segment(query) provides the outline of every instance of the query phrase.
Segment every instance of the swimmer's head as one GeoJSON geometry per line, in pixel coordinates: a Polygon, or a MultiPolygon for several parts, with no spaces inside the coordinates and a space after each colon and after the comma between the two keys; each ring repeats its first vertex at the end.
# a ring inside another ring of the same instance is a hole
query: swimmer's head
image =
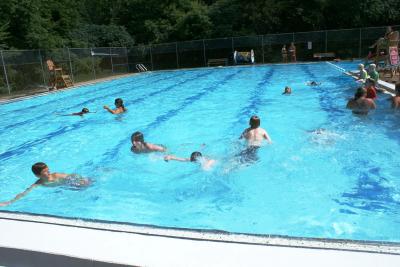
{"type": "Polygon", "coordinates": [[[84,114],[87,113],[89,113],[89,109],[87,108],[83,108],[81,112],[84,114]]]}
{"type": "Polygon", "coordinates": [[[134,142],[140,142],[144,143],[144,137],[143,133],[142,133],[138,131],[134,133],[131,136],[131,140],[132,144],[134,142]]]}
{"type": "Polygon", "coordinates": [[[288,86],[286,86],[284,90],[284,94],[290,94],[291,92],[291,88],[288,86]]]}
{"type": "Polygon", "coordinates": [[[260,118],[257,116],[255,115],[251,117],[249,123],[249,124],[252,129],[255,129],[259,127],[260,125],[260,118]]]}
{"type": "Polygon", "coordinates": [[[197,162],[202,156],[202,154],[201,153],[196,151],[197,152],[193,152],[190,157],[190,161],[193,162],[197,162]]]}
{"type": "Polygon", "coordinates": [[[358,67],[361,71],[362,70],[364,69],[364,65],[363,64],[359,64],[358,67]]]}
{"type": "Polygon", "coordinates": [[[36,177],[40,178],[49,176],[49,170],[48,166],[44,163],[43,162],[39,162],[32,165],[32,171],[36,177]]]}
{"type": "Polygon", "coordinates": [[[361,87],[359,88],[358,88],[355,94],[354,98],[357,99],[358,99],[366,95],[367,93],[365,89],[361,87]]]}
{"type": "Polygon", "coordinates": [[[117,108],[122,107],[124,107],[123,102],[124,101],[120,98],[116,98],[118,99],[115,99],[115,105],[117,108]]]}
{"type": "Polygon", "coordinates": [[[400,96],[400,82],[396,84],[395,87],[396,95],[400,96]]]}

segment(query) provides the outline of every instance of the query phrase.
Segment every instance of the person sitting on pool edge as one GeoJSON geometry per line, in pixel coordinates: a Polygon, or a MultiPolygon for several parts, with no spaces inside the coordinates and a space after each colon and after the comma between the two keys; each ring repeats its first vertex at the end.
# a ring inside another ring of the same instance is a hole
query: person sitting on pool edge
{"type": "Polygon", "coordinates": [[[123,100],[121,98],[117,98],[116,100],[115,98],[115,103],[116,109],[114,110],[110,109],[106,104],[103,108],[105,109],[111,113],[114,114],[118,114],[126,112],[128,110],[124,107],[123,100]]]}
{"type": "Polygon", "coordinates": [[[244,130],[240,137],[241,140],[243,138],[247,140],[249,146],[254,146],[258,147],[261,146],[262,142],[264,139],[268,141],[268,143],[272,143],[271,139],[265,129],[261,128],[260,125],[260,118],[255,115],[250,118],[249,123],[250,127],[244,130]]]}
{"type": "Polygon", "coordinates": [[[140,132],[137,131],[131,135],[131,140],[132,144],[131,151],[138,154],[139,153],[159,152],[165,152],[166,148],[165,147],[149,143],[144,141],[144,135],[140,132]]]}
{"type": "Polygon", "coordinates": [[[281,94],[284,95],[290,95],[292,93],[292,89],[288,86],[286,86],[283,93],[281,94]]]}
{"type": "Polygon", "coordinates": [[[351,109],[354,114],[363,115],[367,115],[370,109],[376,109],[376,105],[372,99],[366,98],[367,94],[366,90],[365,89],[360,87],[361,88],[358,88],[354,96],[354,98],[349,100],[347,104],[346,108],[351,109]]]}
{"type": "Polygon", "coordinates": [[[367,71],[365,69],[363,64],[359,64],[358,66],[359,70],[359,74],[357,80],[359,80],[363,82],[366,81],[367,78],[369,77],[367,71]]]}
{"type": "Polygon", "coordinates": [[[396,84],[395,89],[396,95],[392,97],[392,108],[396,109],[400,109],[400,82],[396,84]]]}
{"type": "Polygon", "coordinates": [[[200,152],[196,151],[191,154],[190,158],[180,158],[173,155],[166,155],[164,158],[164,159],[167,163],[169,160],[173,160],[183,162],[187,162],[200,163],[202,168],[205,170],[210,170],[216,162],[216,161],[203,156],[200,152]]]}
{"type": "MultiPolygon", "coordinates": [[[[4,202],[0,202],[0,206],[6,206],[18,200],[27,194],[37,186],[57,186],[65,183],[70,175],[71,174],[59,173],[50,173],[48,166],[44,162],[39,162],[32,165],[32,171],[34,175],[39,179],[24,191],[21,193],[15,196],[12,200],[4,202]]],[[[89,185],[90,181],[86,179],[79,180],[79,186],[84,186],[89,185]]]]}

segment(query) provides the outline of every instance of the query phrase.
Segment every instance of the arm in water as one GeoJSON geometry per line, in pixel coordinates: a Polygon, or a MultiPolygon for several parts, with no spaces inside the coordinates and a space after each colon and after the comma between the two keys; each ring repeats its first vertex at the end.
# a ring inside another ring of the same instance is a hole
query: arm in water
{"type": "Polygon", "coordinates": [[[26,195],[32,190],[36,187],[40,185],[39,180],[37,182],[33,184],[24,191],[18,194],[12,199],[8,201],[2,202],[0,202],[0,207],[9,205],[18,200],[26,195]]]}

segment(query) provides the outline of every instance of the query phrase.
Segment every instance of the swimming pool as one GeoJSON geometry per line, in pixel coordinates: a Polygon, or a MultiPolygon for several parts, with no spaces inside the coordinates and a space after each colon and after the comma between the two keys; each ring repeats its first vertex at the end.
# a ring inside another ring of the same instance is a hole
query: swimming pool
{"type": "MultiPolygon", "coordinates": [[[[243,233],[284,235],[306,237],[386,241],[400,241],[400,171],[399,114],[391,111],[385,95],[380,95],[378,101],[379,109],[365,118],[353,116],[345,107],[347,99],[353,94],[357,84],[326,63],[274,65],[187,70],[148,73],[30,99],[0,106],[2,121],[0,135],[0,201],[8,200],[26,188],[36,180],[30,170],[32,164],[40,160],[48,163],[52,171],[80,174],[93,180],[93,186],[79,190],[64,187],[36,188],[25,197],[3,210],[183,228],[212,229],[243,233]],[[130,135],[138,130],[143,132],[147,141],[166,145],[171,153],[186,157],[196,150],[219,161],[213,171],[202,171],[196,164],[163,161],[162,154],[136,155],[130,152],[130,135]],[[261,124],[271,136],[273,143],[258,150],[259,161],[242,165],[235,156],[243,149],[238,139],[253,113],[261,116],[261,124]],[[129,111],[122,115],[114,116],[101,109],[104,104],[111,105],[116,97],[122,97],[129,111]],[[52,112],[65,114],[79,111],[83,106],[98,112],[83,117],[58,116],[52,112]],[[307,87],[304,82],[314,79],[323,83],[320,87],[307,87]],[[294,92],[287,97],[281,94],[285,85],[290,85],[294,92]],[[321,134],[316,134],[315,129],[324,129],[321,134]]],[[[346,67],[356,68],[347,63],[346,67]]]]}

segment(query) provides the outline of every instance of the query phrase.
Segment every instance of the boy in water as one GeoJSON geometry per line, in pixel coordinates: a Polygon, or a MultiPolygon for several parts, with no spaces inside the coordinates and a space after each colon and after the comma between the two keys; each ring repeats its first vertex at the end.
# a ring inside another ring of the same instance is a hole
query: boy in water
{"type": "Polygon", "coordinates": [[[103,106],[104,109],[113,114],[118,114],[126,112],[128,110],[125,107],[121,98],[117,98],[116,100],[115,98],[115,103],[116,109],[114,110],[110,109],[107,105],[103,106]]]}
{"type": "Polygon", "coordinates": [[[392,97],[392,108],[397,109],[399,109],[400,107],[400,83],[397,83],[395,88],[396,94],[396,95],[392,97]]]}
{"type": "Polygon", "coordinates": [[[142,133],[140,132],[136,132],[132,134],[131,139],[132,144],[131,151],[138,154],[139,153],[159,152],[165,152],[166,148],[165,147],[149,143],[144,141],[144,137],[142,133]]]}
{"type": "Polygon", "coordinates": [[[186,162],[200,163],[203,169],[206,170],[210,170],[216,162],[215,160],[204,157],[201,153],[196,151],[191,154],[190,158],[180,158],[173,155],[166,155],[164,158],[165,161],[173,160],[177,161],[186,162]]]}
{"type": "Polygon", "coordinates": [[[87,108],[83,108],[81,112],[72,113],[71,115],[76,116],[83,116],[85,114],[90,113],[89,109],[87,108]]]}
{"type": "MultiPolygon", "coordinates": [[[[67,181],[69,174],[61,173],[50,173],[48,166],[42,162],[37,162],[32,167],[32,171],[38,179],[37,181],[24,191],[13,198],[12,200],[4,202],[0,202],[0,206],[6,206],[18,200],[27,194],[33,189],[38,186],[55,186],[63,184],[67,181]]],[[[79,181],[79,186],[85,186],[89,184],[89,180],[85,179],[79,181]]]]}
{"type": "Polygon", "coordinates": [[[362,115],[367,115],[370,110],[372,109],[376,109],[376,106],[373,100],[369,98],[367,98],[367,91],[363,88],[359,87],[361,88],[358,88],[354,96],[354,98],[349,100],[347,104],[346,108],[352,110],[353,114],[362,115]]]}
{"type": "Polygon", "coordinates": [[[241,135],[240,138],[241,139],[243,138],[247,140],[249,146],[251,146],[260,147],[264,138],[268,143],[272,143],[271,139],[268,134],[264,129],[260,127],[260,118],[255,115],[250,118],[249,125],[251,126],[245,130],[244,131],[241,135]]]}
{"type": "Polygon", "coordinates": [[[288,86],[286,86],[283,93],[281,94],[284,95],[290,95],[292,93],[292,89],[288,86]]]}

